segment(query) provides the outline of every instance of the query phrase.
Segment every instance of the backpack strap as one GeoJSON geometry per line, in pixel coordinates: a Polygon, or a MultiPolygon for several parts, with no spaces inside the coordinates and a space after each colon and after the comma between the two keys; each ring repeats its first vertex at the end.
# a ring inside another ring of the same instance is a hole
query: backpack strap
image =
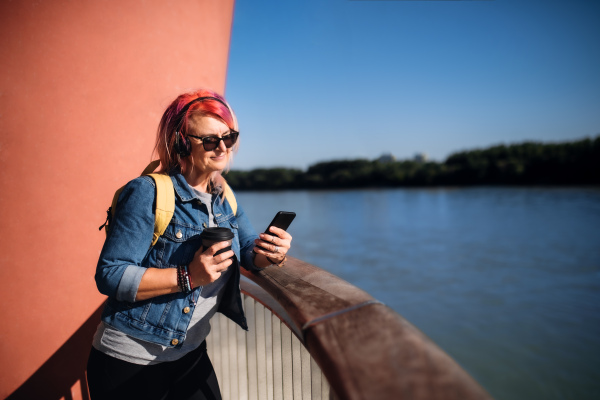
{"type": "Polygon", "coordinates": [[[175,196],[173,183],[170,176],[166,174],[153,173],[156,168],[160,165],[160,160],[154,160],[144,169],[141,175],[142,176],[146,175],[152,177],[155,182],[156,192],[155,222],[152,242],[150,247],[154,246],[160,237],[166,230],[173,216],[175,208],[175,196]]]}
{"type": "MultiPolygon", "coordinates": [[[[152,173],[160,164],[160,160],[155,160],[148,165],[140,176],[148,175],[154,180],[156,189],[156,197],[155,220],[153,236],[150,247],[154,246],[161,235],[165,232],[174,213],[175,205],[175,196],[173,183],[169,175],[163,174],[152,173]]],[[[107,219],[104,225],[99,228],[106,228],[107,235],[110,228],[110,223],[115,214],[119,197],[125,186],[123,186],[116,191],[112,201],[111,206],[107,211],[107,219]]]]}
{"type": "Polygon", "coordinates": [[[169,175],[159,174],[154,174],[147,174],[154,179],[156,186],[156,198],[155,221],[153,237],[151,247],[155,245],[158,239],[166,230],[173,216],[175,207],[175,196],[173,183],[169,175]]]}
{"type": "Polygon", "coordinates": [[[141,174],[141,176],[145,175],[149,175],[153,173],[160,164],[160,160],[155,160],[151,162],[150,162],[146,168],[145,168],[141,174]]]}
{"type": "Polygon", "coordinates": [[[223,178],[223,186],[224,198],[227,199],[231,207],[234,214],[234,217],[237,213],[237,202],[232,190],[225,180],[223,178]]]}

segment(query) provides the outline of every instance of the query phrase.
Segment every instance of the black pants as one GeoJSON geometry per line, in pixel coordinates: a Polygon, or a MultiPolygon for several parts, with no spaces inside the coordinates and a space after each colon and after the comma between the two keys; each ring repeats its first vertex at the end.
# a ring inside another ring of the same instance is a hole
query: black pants
{"type": "Polygon", "coordinates": [[[179,360],[146,366],[129,363],[109,356],[92,347],[87,366],[87,377],[91,400],[134,400],[138,399],[149,400],[220,400],[221,396],[216,375],[211,362],[206,351],[206,345],[204,341],[199,348],[189,353],[179,360]]]}

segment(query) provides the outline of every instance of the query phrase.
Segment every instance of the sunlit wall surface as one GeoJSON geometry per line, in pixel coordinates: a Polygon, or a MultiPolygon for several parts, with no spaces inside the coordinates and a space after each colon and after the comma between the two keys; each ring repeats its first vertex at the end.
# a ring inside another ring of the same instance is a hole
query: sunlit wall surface
{"type": "Polygon", "coordinates": [[[98,231],[115,190],[142,170],[150,159],[155,131],[162,111],[173,98],[182,91],[202,86],[224,92],[233,7],[233,0],[183,0],[167,2],[156,0],[82,1],[54,0],[50,1],[21,0],[0,2],[0,286],[0,398],[10,396],[41,369],[102,303],[103,297],[96,290],[93,274],[105,233],[98,231]]]}

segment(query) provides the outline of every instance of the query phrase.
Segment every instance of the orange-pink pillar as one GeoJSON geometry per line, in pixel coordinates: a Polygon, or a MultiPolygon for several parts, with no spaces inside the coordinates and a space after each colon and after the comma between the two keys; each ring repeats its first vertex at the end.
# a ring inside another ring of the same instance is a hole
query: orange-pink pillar
{"type": "Polygon", "coordinates": [[[79,328],[104,300],[95,288],[94,271],[105,233],[98,231],[115,190],[142,170],[150,159],[157,125],[164,109],[177,94],[190,89],[207,87],[224,92],[234,0],[184,0],[54,1],[15,0],[0,2],[0,398],[8,397],[36,373],[79,328]]]}

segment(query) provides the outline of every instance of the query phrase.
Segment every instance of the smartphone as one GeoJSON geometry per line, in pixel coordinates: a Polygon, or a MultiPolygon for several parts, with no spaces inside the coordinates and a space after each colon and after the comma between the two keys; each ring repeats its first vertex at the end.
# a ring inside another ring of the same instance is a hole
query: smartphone
{"type": "Polygon", "coordinates": [[[279,211],[275,216],[264,232],[265,234],[273,235],[273,233],[269,231],[270,227],[274,226],[284,230],[287,230],[296,215],[294,212],[279,211]]]}
{"type": "Polygon", "coordinates": [[[271,226],[274,226],[284,230],[287,230],[296,215],[294,212],[279,211],[268,226],[264,233],[273,235],[269,230],[271,226]]]}

